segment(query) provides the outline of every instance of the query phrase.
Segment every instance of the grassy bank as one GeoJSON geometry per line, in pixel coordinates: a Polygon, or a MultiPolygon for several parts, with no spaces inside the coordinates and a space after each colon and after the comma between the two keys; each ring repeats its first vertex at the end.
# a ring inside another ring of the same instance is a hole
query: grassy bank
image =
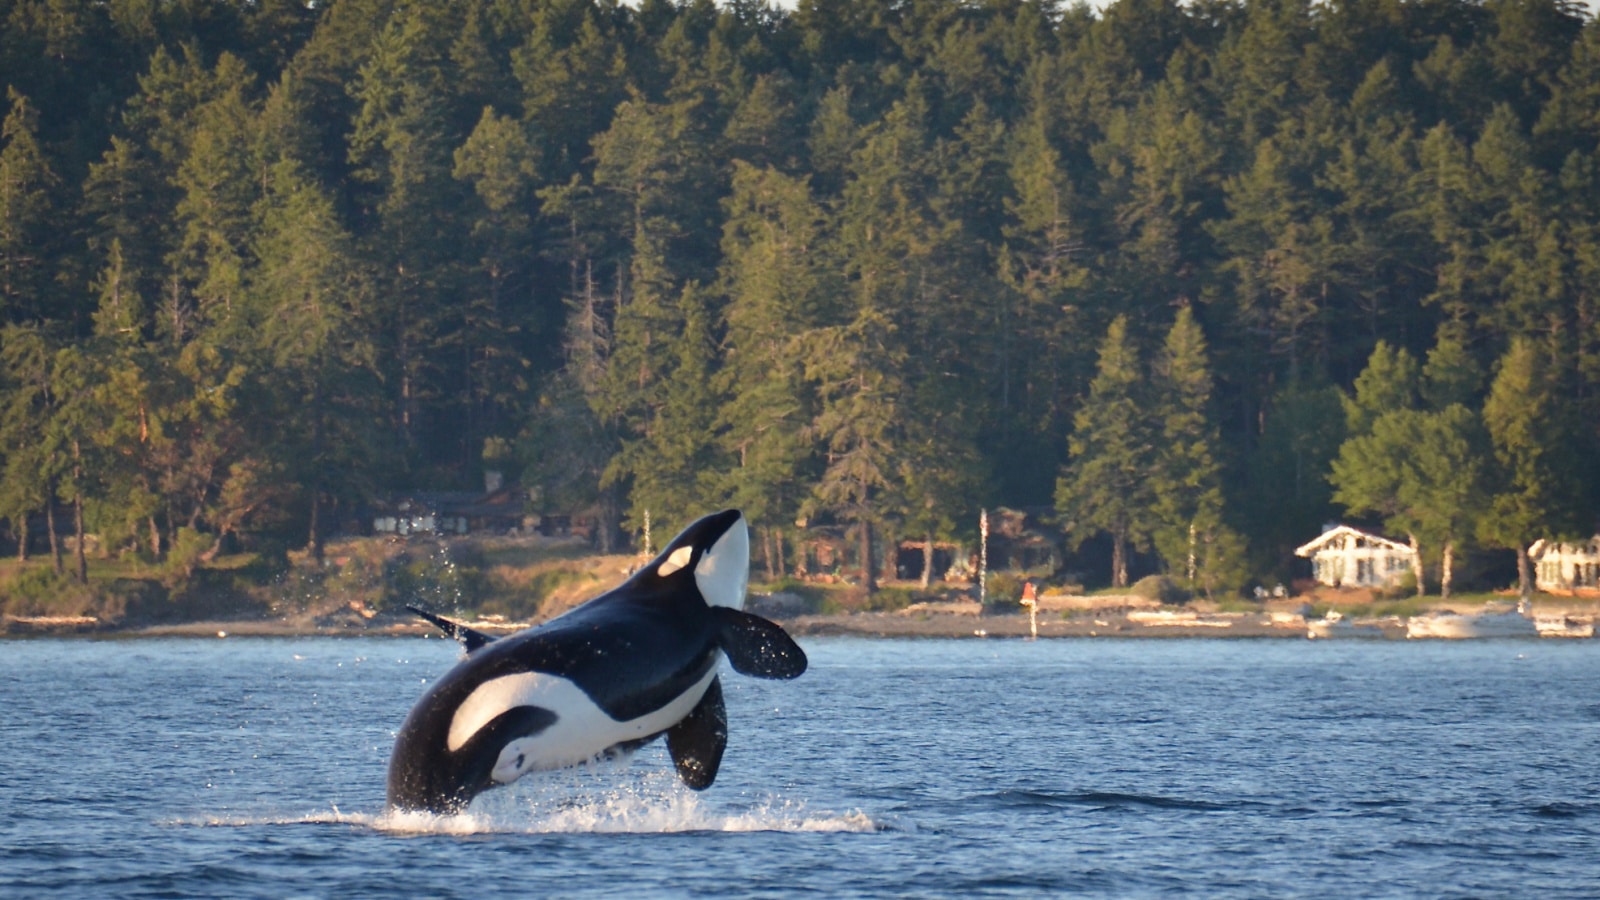
{"type": "MultiPolygon", "coordinates": [[[[0,561],[0,623],[12,630],[49,629],[52,622],[70,630],[134,630],[199,623],[253,622],[264,628],[307,631],[329,628],[395,628],[410,621],[402,607],[415,602],[454,615],[524,622],[545,620],[621,582],[641,560],[633,555],[596,556],[583,540],[528,537],[397,538],[346,538],[329,543],[321,564],[300,552],[272,557],[254,554],[156,564],[141,560],[90,559],[87,584],[55,571],[50,557],[0,561]]],[[[913,583],[888,583],[871,595],[856,585],[782,579],[766,583],[756,571],[751,609],[778,618],[906,615],[926,622],[945,616],[1016,613],[1022,583],[1017,576],[999,572],[988,581],[990,605],[979,610],[973,585],[937,584],[926,590],[913,583]]],[[[1100,612],[1137,607],[1236,613],[1294,608],[1316,618],[1333,609],[1350,618],[1405,617],[1444,607],[1469,612],[1505,595],[1458,595],[1445,605],[1436,597],[1397,596],[1370,591],[1317,589],[1299,597],[1262,603],[1232,598],[1222,601],[1173,597],[1160,587],[1142,584],[1127,592],[1065,593],[1045,597],[1059,607],[1040,619],[1092,628],[1100,612]]],[[[1541,612],[1596,614],[1596,601],[1541,595],[1536,601],[1541,612]]]]}

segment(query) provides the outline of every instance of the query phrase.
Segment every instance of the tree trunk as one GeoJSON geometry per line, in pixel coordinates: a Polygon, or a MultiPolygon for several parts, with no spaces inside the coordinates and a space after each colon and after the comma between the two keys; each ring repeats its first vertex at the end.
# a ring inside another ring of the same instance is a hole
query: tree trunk
{"type": "Polygon", "coordinates": [[[1533,577],[1531,563],[1524,547],[1519,546],[1516,551],[1518,565],[1519,587],[1519,600],[1524,604],[1531,602],[1533,590],[1533,577]]]}
{"type": "Polygon", "coordinates": [[[1192,588],[1196,580],[1197,574],[1196,529],[1192,520],[1188,529],[1188,551],[1186,577],[1188,584],[1192,588]]]}
{"type": "Polygon", "coordinates": [[[1448,601],[1450,597],[1453,574],[1453,542],[1447,540],[1443,546],[1441,564],[1441,600],[1448,601]]]}
{"type": "Polygon", "coordinates": [[[1128,583],[1126,556],[1126,535],[1119,530],[1113,533],[1112,587],[1117,588],[1126,588],[1128,583]]]}
{"type": "Polygon", "coordinates": [[[85,534],[83,524],[83,512],[82,497],[79,495],[74,497],[74,528],[76,543],[75,551],[76,571],[77,580],[82,584],[87,584],[87,571],[85,542],[85,534]]]}
{"type": "Polygon", "coordinates": [[[859,546],[862,586],[867,593],[874,593],[877,588],[875,573],[873,567],[873,542],[871,524],[863,518],[859,523],[859,546]]]}
{"type": "MultiPolygon", "coordinates": [[[[75,491],[73,506],[74,510],[75,555],[77,580],[82,584],[87,584],[87,573],[85,539],[83,523],[83,507],[81,489],[75,491]]],[[[74,462],[74,481],[77,486],[82,484],[80,442],[75,438],[72,443],[74,462]]]]}
{"type": "Polygon", "coordinates": [[[774,529],[774,541],[776,553],[776,559],[775,568],[778,575],[786,573],[784,554],[784,546],[783,531],[780,529],[774,529]]]}
{"type": "Polygon", "coordinates": [[[210,548],[200,554],[199,560],[204,563],[212,563],[220,554],[222,549],[228,532],[225,530],[219,533],[210,548]]]}
{"type": "Polygon", "coordinates": [[[46,500],[46,518],[49,543],[55,572],[59,575],[63,573],[64,569],[60,545],[57,533],[54,512],[54,490],[52,485],[46,500]]]}
{"type": "Polygon", "coordinates": [[[1425,580],[1423,563],[1418,540],[1415,534],[1408,533],[1409,544],[1413,553],[1413,572],[1415,577],[1417,592],[1416,596],[1420,598],[1425,596],[1425,580]]]}
{"type": "Polygon", "coordinates": [[[775,558],[773,546],[773,529],[768,526],[761,529],[762,536],[763,560],[767,577],[769,582],[776,579],[775,570],[775,558]]]}
{"type": "Polygon", "coordinates": [[[309,539],[307,548],[313,561],[320,565],[324,558],[320,519],[322,494],[320,490],[314,489],[312,493],[309,521],[309,539]]]}
{"type": "Polygon", "coordinates": [[[19,563],[26,563],[28,559],[30,532],[28,523],[29,513],[25,511],[18,516],[18,559],[19,563]]]}
{"type": "Polygon", "coordinates": [[[614,536],[615,524],[620,518],[617,511],[618,505],[615,496],[615,486],[604,490],[601,495],[597,517],[596,528],[600,553],[608,555],[614,552],[614,536]]]}
{"type": "Polygon", "coordinates": [[[163,543],[161,531],[158,523],[154,515],[147,516],[152,555],[153,559],[158,561],[161,559],[163,543]]]}
{"type": "Polygon", "coordinates": [[[934,564],[934,537],[931,533],[926,536],[924,544],[923,555],[924,564],[921,579],[921,586],[925,591],[931,587],[932,575],[934,564]]]}

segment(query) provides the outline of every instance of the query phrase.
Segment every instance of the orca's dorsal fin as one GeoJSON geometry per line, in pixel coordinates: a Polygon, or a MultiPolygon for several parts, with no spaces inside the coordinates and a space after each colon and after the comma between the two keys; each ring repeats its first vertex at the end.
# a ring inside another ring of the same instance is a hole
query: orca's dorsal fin
{"type": "Polygon", "coordinates": [[[666,732],[668,750],[680,779],[693,790],[705,790],[714,782],[727,742],[727,724],[725,708],[719,680],[714,678],[697,706],[683,719],[666,732]]]}
{"type": "Polygon", "coordinates": [[[731,607],[712,606],[711,613],[718,626],[718,641],[734,670],[745,675],[773,679],[793,679],[804,673],[808,664],[806,654],[779,625],[763,618],[731,607]]]}
{"type": "Polygon", "coordinates": [[[496,639],[491,636],[417,606],[408,604],[405,608],[440,628],[448,636],[461,642],[468,654],[496,639]]]}

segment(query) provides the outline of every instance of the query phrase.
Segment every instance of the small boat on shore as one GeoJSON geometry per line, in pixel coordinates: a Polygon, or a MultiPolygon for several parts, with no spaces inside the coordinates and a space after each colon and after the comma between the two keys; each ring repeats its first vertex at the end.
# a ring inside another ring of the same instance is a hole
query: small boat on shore
{"type": "Polygon", "coordinates": [[[1536,619],[1536,626],[1540,637],[1571,638],[1590,638],[1594,636],[1595,626],[1592,619],[1573,618],[1559,614],[1558,616],[1541,616],[1536,619]]]}
{"type": "Polygon", "coordinates": [[[1439,612],[1410,618],[1407,625],[1407,639],[1427,639],[1431,638],[1450,639],[1532,637],[1540,635],[1537,623],[1520,602],[1515,608],[1498,604],[1479,613],[1466,614],[1451,612],[1439,612]]]}
{"type": "Polygon", "coordinates": [[[1362,638],[1384,638],[1383,630],[1379,625],[1368,623],[1357,623],[1345,618],[1339,611],[1331,610],[1321,618],[1306,622],[1307,638],[1312,640],[1362,638]]]}

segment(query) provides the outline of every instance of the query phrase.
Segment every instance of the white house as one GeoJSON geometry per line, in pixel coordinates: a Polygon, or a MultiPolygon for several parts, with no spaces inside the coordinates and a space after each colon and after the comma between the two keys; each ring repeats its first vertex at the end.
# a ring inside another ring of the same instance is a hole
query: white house
{"type": "Polygon", "coordinates": [[[1528,555],[1535,568],[1535,582],[1538,590],[1547,592],[1576,593],[1600,592],[1600,534],[1587,541],[1575,544],[1561,543],[1541,539],[1528,547],[1528,555]]]}
{"type": "Polygon", "coordinates": [[[1395,584],[1414,568],[1415,551],[1408,545],[1344,525],[1327,528],[1317,539],[1296,549],[1296,555],[1312,559],[1313,578],[1321,584],[1337,587],[1383,587],[1395,584]]]}

